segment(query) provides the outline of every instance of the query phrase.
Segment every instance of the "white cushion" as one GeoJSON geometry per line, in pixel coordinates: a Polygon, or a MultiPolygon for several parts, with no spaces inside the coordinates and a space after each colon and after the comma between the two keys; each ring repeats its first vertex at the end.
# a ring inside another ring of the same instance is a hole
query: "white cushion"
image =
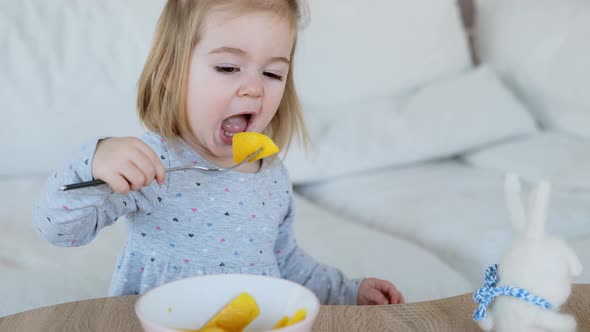
{"type": "Polygon", "coordinates": [[[454,296],[471,291],[472,287],[466,278],[444,263],[430,252],[399,237],[370,229],[357,223],[350,219],[330,213],[301,196],[295,195],[295,227],[298,241],[301,247],[319,261],[339,268],[350,278],[375,277],[391,281],[403,292],[406,302],[424,301],[454,296]]]}
{"type": "Polygon", "coordinates": [[[482,168],[487,168],[505,172],[515,172],[523,175],[530,181],[537,181],[541,179],[549,179],[553,184],[563,188],[590,191],[590,138],[582,138],[563,133],[551,132],[544,132],[535,135],[485,149],[464,156],[464,160],[473,165],[482,168]]]}
{"type": "Polygon", "coordinates": [[[415,92],[404,97],[385,96],[365,99],[340,105],[326,106],[307,106],[306,110],[312,143],[311,149],[307,152],[296,145],[287,155],[285,161],[294,182],[301,183],[322,180],[368,170],[437,158],[449,157],[477,147],[512,137],[536,132],[535,123],[530,115],[496,77],[493,71],[486,67],[481,67],[450,79],[430,84],[415,92]]]}
{"type": "Polygon", "coordinates": [[[549,0],[478,0],[478,17],[476,29],[477,51],[482,61],[493,64],[518,94],[536,113],[538,118],[546,127],[590,137],[590,95],[587,90],[590,74],[590,45],[587,40],[590,33],[590,2],[583,0],[565,0],[561,1],[549,0]]]}
{"type": "MultiPolygon", "coordinates": [[[[436,255],[445,263],[461,273],[475,287],[481,287],[484,270],[490,265],[498,262],[501,254],[511,240],[512,234],[503,192],[504,173],[470,167],[458,162],[452,161],[428,164],[399,170],[392,169],[373,172],[314,185],[301,186],[299,190],[304,196],[331,211],[355,220],[385,233],[398,235],[410,240],[436,255]]],[[[570,191],[554,186],[551,198],[547,231],[563,237],[570,241],[590,237],[588,218],[590,214],[590,191],[570,191]]],[[[580,251],[579,255],[586,258],[590,255],[590,251],[580,251]]],[[[583,278],[590,279],[590,271],[585,271],[583,278]]],[[[525,185],[525,191],[530,187],[525,185]]]]}
{"type": "Polygon", "coordinates": [[[368,96],[396,93],[417,87],[429,81],[457,73],[471,66],[469,51],[458,8],[455,0],[386,0],[365,2],[353,0],[323,0],[309,2],[311,19],[308,27],[302,31],[295,66],[295,79],[303,102],[315,104],[337,104],[368,96]]]}
{"type": "Polygon", "coordinates": [[[102,135],[140,135],[142,131],[136,113],[136,87],[140,72],[145,61],[155,25],[165,0],[102,0],[89,3],[64,0],[47,1],[35,0],[1,1],[0,6],[0,25],[4,51],[0,53],[0,106],[3,122],[0,132],[0,150],[8,162],[0,163],[0,176],[31,173],[48,174],[50,169],[62,164],[70,154],[91,137],[102,135]]]}

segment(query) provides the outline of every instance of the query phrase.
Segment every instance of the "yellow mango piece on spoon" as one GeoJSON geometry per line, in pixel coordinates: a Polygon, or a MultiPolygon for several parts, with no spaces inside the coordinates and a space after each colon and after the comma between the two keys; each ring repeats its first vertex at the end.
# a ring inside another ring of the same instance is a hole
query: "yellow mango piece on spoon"
{"type": "Polygon", "coordinates": [[[257,318],[260,313],[259,307],[253,297],[249,293],[244,292],[235,297],[235,298],[220,310],[210,321],[205,324],[201,330],[207,331],[207,329],[218,328],[228,332],[240,332],[246,328],[249,324],[257,318]]]}
{"type": "Polygon", "coordinates": [[[279,147],[266,135],[256,132],[241,132],[234,135],[232,141],[233,157],[235,163],[239,163],[248,158],[252,154],[262,147],[263,150],[251,160],[250,162],[274,155],[280,151],[279,147]]]}

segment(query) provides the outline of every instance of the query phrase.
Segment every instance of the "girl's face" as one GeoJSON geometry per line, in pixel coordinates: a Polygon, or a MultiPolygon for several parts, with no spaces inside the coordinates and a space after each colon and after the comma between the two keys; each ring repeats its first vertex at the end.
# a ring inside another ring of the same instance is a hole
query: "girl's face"
{"type": "Polygon", "coordinates": [[[222,166],[227,166],[233,164],[232,151],[232,137],[235,133],[244,131],[261,132],[267,127],[275,114],[282,99],[290,66],[290,56],[294,40],[294,34],[288,20],[270,12],[252,12],[241,15],[237,15],[214,10],[206,20],[201,40],[192,53],[188,83],[187,109],[189,122],[193,134],[198,140],[198,146],[193,146],[208,160],[222,166]]]}

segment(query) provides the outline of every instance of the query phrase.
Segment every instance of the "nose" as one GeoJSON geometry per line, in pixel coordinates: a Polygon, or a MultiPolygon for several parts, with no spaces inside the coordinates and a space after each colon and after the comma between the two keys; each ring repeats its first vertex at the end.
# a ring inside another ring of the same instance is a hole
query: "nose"
{"type": "Polygon", "coordinates": [[[244,78],[242,82],[238,91],[238,96],[242,97],[247,96],[257,98],[262,97],[264,93],[263,83],[259,74],[249,74],[244,76],[244,78]]]}

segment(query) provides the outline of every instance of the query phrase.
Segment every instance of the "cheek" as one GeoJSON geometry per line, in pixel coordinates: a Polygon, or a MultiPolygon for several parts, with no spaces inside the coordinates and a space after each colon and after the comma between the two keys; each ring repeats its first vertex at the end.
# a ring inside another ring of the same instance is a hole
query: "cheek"
{"type": "Polygon", "coordinates": [[[209,123],[217,120],[218,115],[221,115],[226,107],[231,94],[228,90],[227,82],[225,82],[219,78],[219,75],[202,75],[198,79],[194,80],[194,84],[189,87],[188,105],[187,106],[190,113],[189,116],[196,121],[200,120],[209,123]]]}
{"type": "Polygon", "coordinates": [[[198,99],[199,103],[204,104],[210,105],[219,103],[226,99],[230,92],[228,88],[228,82],[224,78],[219,75],[215,74],[206,74],[200,76],[195,82],[193,89],[190,90],[189,93],[193,93],[198,99]]]}
{"type": "Polygon", "coordinates": [[[262,114],[260,116],[259,121],[257,121],[257,125],[253,128],[254,130],[261,131],[268,127],[270,123],[275,115],[282,100],[284,88],[277,89],[275,86],[273,89],[266,89],[264,98],[262,114]]]}
{"type": "Polygon", "coordinates": [[[266,100],[269,105],[273,105],[274,109],[276,110],[280,104],[282,100],[284,94],[285,88],[285,84],[272,84],[268,86],[267,85],[266,92],[267,92],[265,96],[267,100],[266,100]]]}

